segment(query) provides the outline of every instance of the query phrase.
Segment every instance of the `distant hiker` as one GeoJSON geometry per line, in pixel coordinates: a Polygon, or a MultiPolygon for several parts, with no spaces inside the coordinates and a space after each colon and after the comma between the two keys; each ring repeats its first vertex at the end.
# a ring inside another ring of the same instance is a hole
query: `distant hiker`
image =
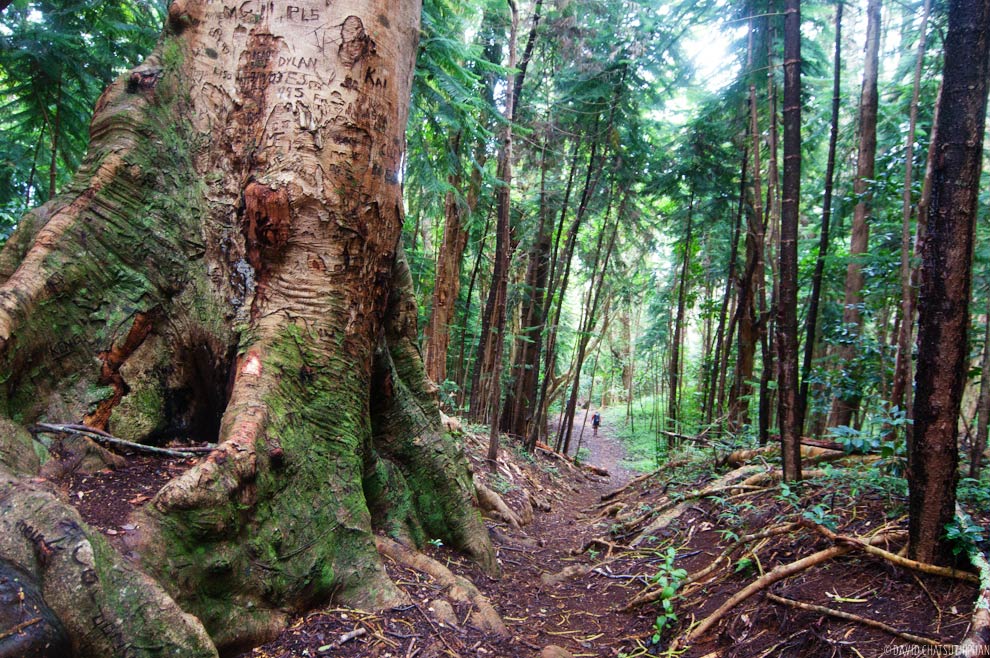
{"type": "Polygon", "coordinates": [[[596,435],[601,423],[601,416],[600,412],[596,411],[592,417],[593,430],[593,434],[596,435]]]}

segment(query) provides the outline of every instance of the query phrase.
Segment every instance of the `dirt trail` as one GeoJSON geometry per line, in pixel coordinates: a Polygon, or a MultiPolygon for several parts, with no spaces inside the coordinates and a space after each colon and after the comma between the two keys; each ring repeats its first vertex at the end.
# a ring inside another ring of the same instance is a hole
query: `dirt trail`
{"type": "Polygon", "coordinates": [[[621,614],[614,611],[644,586],[639,577],[611,573],[607,565],[593,573],[586,573],[592,564],[605,558],[606,547],[600,545],[581,553],[588,542],[607,535],[611,520],[595,519],[602,494],[618,489],[636,474],[620,465],[625,451],[608,426],[602,426],[596,435],[593,431],[589,414],[582,439],[580,423],[586,418],[582,410],[576,419],[572,445],[580,444],[589,449],[588,463],[608,471],[608,478],[578,472],[564,481],[565,498],[547,513],[535,515],[534,523],[521,532],[510,533],[497,529],[494,534],[499,557],[507,569],[501,581],[484,583],[482,587],[502,614],[515,639],[500,646],[499,656],[526,656],[552,643],[578,656],[615,656],[631,637],[641,637],[651,624],[650,615],[621,614]],[[566,569],[574,573],[571,577],[551,582],[566,569]]]}
{"type": "Polygon", "coordinates": [[[579,410],[575,419],[575,426],[573,431],[572,444],[577,447],[573,450],[576,454],[583,446],[591,452],[587,463],[607,470],[611,476],[607,484],[610,488],[618,488],[634,477],[636,473],[624,467],[622,461],[626,455],[626,451],[610,425],[603,423],[597,433],[592,429],[591,412],[586,414],[584,410],[579,410]],[[578,424],[584,422],[583,426],[578,424]]]}
{"type": "MultiPolygon", "coordinates": [[[[332,607],[297,617],[276,640],[245,653],[242,658],[312,658],[329,655],[349,658],[538,657],[547,645],[557,645],[576,658],[659,655],[676,633],[708,614],[756,577],[758,567],[768,570],[829,545],[818,534],[807,530],[777,537],[752,548],[750,558],[726,563],[721,573],[676,600],[678,621],[654,643],[650,639],[659,608],[653,604],[625,614],[616,611],[651,584],[649,578],[664,570],[667,547],[676,548],[676,566],[692,573],[709,566],[726,546],[725,532],[752,533],[775,521],[800,518],[800,511],[819,507],[829,514],[841,533],[855,537],[898,522],[890,519],[891,494],[872,490],[853,495],[842,481],[820,483],[802,492],[800,501],[785,500],[776,489],[738,494],[722,500],[692,503],[681,519],[635,549],[611,555],[609,541],[622,544],[640,529],[617,525],[623,517],[648,519],[664,502],[665,483],[676,482],[681,490],[706,482],[712,474],[665,473],[628,489],[620,499],[626,513],[602,518],[601,494],[618,489],[636,475],[620,465],[625,452],[607,424],[595,436],[589,422],[582,439],[579,424],[571,443],[588,447],[587,463],[609,471],[610,477],[601,477],[554,454],[527,455],[508,439],[497,473],[488,472],[486,435],[466,433],[463,440],[476,472],[517,511],[529,497],[543,507],[523,529],[487,520],[505,575],[493,581],[458,554],[434,541],[423,549],[431,557],[474,582],[503,617],[510,636],[502,639],[481,629],[472,615],[475,609],[425,573],[385,560],[390,577],[408,594],[410,604],[377,614],[332,607]]],[[[852,555],[788,579],[773,590],[781,596],[827,606],[838,606],[947,643],[958,642],[967,628],[975,594],[972,584],[903,572],[861,555],[852,555]]],[[[748,657],[872,656],[916,647],[858,624],[788,609],[757,595],[735,610],[722,625],[681,655],[685,658],[718,655],[748,657]]],[[[195,460],[131,458],[124,469],[68,478],[59,484],[89,522],[115,543],[135,529],[125,522],[127,510],[143,503],[163,482],[195,460]]]]}

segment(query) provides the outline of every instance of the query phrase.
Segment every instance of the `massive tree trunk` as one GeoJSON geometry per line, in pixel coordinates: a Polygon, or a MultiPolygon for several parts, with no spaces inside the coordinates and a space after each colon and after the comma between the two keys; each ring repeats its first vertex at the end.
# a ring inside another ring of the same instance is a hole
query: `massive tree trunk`
{"type": "MultiPolygon", "coordinates": [[[[497,568],[487,534],[474,507],[469,472],[457,446],[441,431],[437,408],[419,355],[409,274],[399,244],[402,216],[399,172],[419,22],[419,2],[302,0],[292,5],[175,0],[160,45],[145,63],[107,89],[95,110],[88,158],[68,190],[26,217],[0,256],[0,368],[3,374],[2,413],[19,423],[78,420],[128,438],[196,434],[217,436],[220,447],[164,487],[131,521],[140,531],[129,548],[143,572],[127,564],[69,508],[31,481],[0,468],[0,557],[39,580],[48,605],[61,617],[80,656],[133,655],[212,655],[204,627],[218,647],[243,646],[272,636],[291,613],[330,599],[374,608],[400,599],[376,552],[373,527],[413,543],[436,536],[475,555],[489,571],[497,568]],[[107,622],[88,632],[95,615],[107,622]]],[[[11,426],[0,433],[11,454],[31,454],[30,437],[11,426]]],[[[34,470],[28,458],[15,465],[27,476],[34,470]]]]}
{"type": "Polygon", "coordinates": [[[872,201],[869,187],[874,177],[877,140],[878,82],[881,0],[870,0],[867,11],[868,20],[863,84],[861,94],[859,118],[859,145],[854,193],[858,200],[855,206],[845,288],[843,317],[844,337],[838,352],[840,366],[843,370],[841,390],[836,393],[828,426],[851,425],[853,414],[858,411],[861,396],[860,385],[862,367],[854,363],[858,351],[857,342],[862,333],[861,293],[864,283],[861,260],[868,252],[869,232],[869,218],[872,211],[872,201]]]}
{"type": "Polygon", "coordinates": [[[990,0],[954,0],[949,3],[949,23],[946,37],[942,97],[936,132],[933,180],[928,218],[928,234],[923,247],[919,305],[919,328],[913,439],[909,444],[909,522],[910,557],[923,561],[951,558],[951,551],[944,537],[944,526],[954,518],[958,460],[957,425],[969,361],[968,338],[972,259],[987,99],[988,55],[990,51],[990,0]]]}

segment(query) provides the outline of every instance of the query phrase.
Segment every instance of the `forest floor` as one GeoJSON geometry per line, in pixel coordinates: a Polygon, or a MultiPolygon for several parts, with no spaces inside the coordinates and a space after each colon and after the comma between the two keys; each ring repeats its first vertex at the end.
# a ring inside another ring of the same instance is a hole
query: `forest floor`
{"type": "MultiPolygon", "coordinates": [[[[975,583],[911,571],[857,549],[859,545],[827,534],[867,538],[882,530],[891,536],[881,544],[895,554],[903,544],[904,502],[876,487],[869,474],[838,477],[830,467],[808,484],[792,489],[759,480],[770,470],[765,461],[723,487],[715,476],[731,469],[703,456],[642,476],[622,468],[623,448],[605,425],[596,437],[588,426],[582,439],[590,466],[580,467],[547,450],[534,457],[508,447],[494,472],[484,463],[484,435],[467,431],[462,435],[476,475],[518,513],[519,528],[497,514],[487,520],[505,576],[492,581],[464,559],[437,542],[424,550],[433,559],[472,581],[501,615],[508,633],[503,637],[480,629],[471,607],[429,575],[386,558],[386,568],[412,603],[378,614],[331,606],[295,619],[275,641],[244,654],[240,658],[295,658],[323,656],[402,658],[475,655],[483,658],[676,655],[691,658],[806,656],[813,657],[908,655],[949,655],[967,631],[977,591],[975,583]],[[738,605],[685,650],[670,652],[670,643],[762,575],[802,557],[833,549],[842,554],[762,589],[738,605]],[[677,581],[666,611],[662,599],[622,611],[634,598],[645,592],[661,592],[661,580],[677,581]],[[856,621],[796,608],[788,600],[812,604],[860,617],[856,621]],[[686,582],[713,563],[741,537],[738,549],[697,583],[686,582]],[[891,627],[884,630],[865,625],[862,619],[878,620],[891,627]]],[[[121,538],[130,531],[126,514],[194,460],[131,457],[121,470],[67,477],[59,483],[87,521],[122,549],[121,538]]],[[[975,519],[987,527],[986,509],[975,519]]]]}

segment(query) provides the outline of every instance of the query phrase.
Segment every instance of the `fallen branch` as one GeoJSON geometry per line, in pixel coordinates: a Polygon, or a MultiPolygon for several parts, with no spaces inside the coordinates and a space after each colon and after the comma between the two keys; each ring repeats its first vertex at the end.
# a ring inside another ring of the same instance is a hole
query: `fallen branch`
{"type": "Polygon", "coordinates": [[[818,613],[861,624],[884,631],[901,639],[917,644],[941,648],[949,646],[931,639],[898,630],[893,627],[881,622],[850,613],[812,604],[797,601],[779,596],[771,592],[767,592],[765,596],[772,601],[802,610],[818,613]]]}
{"type": "Polygon", "coordinates": [[[600,547],[605,549],[604,559],[608,559],[612,556],[613,552],[624,551],[629,550],[629,547],[614,543],[601,538],[590,539],[581,549],[573,549],[570,551],[571,555],[580,555],[596,547],[600,547]]]}
{"type": "Polygon", "coordinates": [[[27,628],[44,620],[38,616],[25,621],[18,624],[12,628],[0,634],[0,641],[4,640],[9,637],[20,633],[27,628]]]}
{"type": "MultiPolygon", "coordinates": [[[[671,651],[684,647],[692,643],[715,625],[730,611],[756,593],[766,589],[777,582],[812,567],[852,551],[854,546],[847,544],[842,544],[820,551],[791,563],[780,565],[751,583],[731,597],[716,610],[683,635],[675,639],[671,646],[671,651]]],[[[879,534],[865,542],[872,544],[890,540],[896,535],[879,534]]]]}
{"type": "Polygon", "coordinates": [[[463,601],[471,604],[477,609],[479,616],[477,624],[481,629],[506,638],[509,634],[501,618],[487,598],[467,579],[454,574],[442,564],[423,554],[408,548],[388,538],[376,536],[376,544],[380,553],[407,567],[430,575],[440,585],[448,589],[448,596],[455,601],[463,601]]]}
{"type": "Polygon", "coordinates": [[[360,627],[342,635],[338,640],[338,645],[342,645],[358,637],[363,636],[367,634],[367,629],[360,627]]]}
{"type": "Polygon", "coordinates": [[[668,510],[658,516],[631,541],[628,545],[635,547],[642,543],[649,536],[664,528],[690,508],[689,502],[695,499],[705,497],[729,489],[740,480],[744,480],[762,468],[753,466],[745,466],[728,473],[712,482],[706,487],[694,493],[675,504],[669,502],[660,510],[668,510]]]}
{"type": "Polygon", "coordinates": [[[41,433],[64,433],[84,436],[111,449],[120,448],[135,451],[171,457],[189,457],[194,455],[212,452],[218,446],[211,444],[201,447],[169,449],[146,445],[117,438],[103,431],[82,425],[70,424],[55,424],[39,423],[27,429],[33,435],[41,433]]]}

